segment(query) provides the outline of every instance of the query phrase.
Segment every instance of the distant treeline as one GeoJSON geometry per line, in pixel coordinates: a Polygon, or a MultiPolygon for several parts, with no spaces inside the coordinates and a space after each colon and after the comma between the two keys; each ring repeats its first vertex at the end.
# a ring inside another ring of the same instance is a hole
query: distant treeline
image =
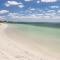
{"type": "Polygon", "coordinates": [[[24,24],[37,26],[49,27],[58,28],[60,28],[60,23],[54,22],[13,22],[10,21],[6,23],[17,24],[24,24]]]}
{"type": "Polygon", "coordinates": [[[3,21],[0,21],[0,23],[3,23],[3,21]]]}
{"type": "Polygon", "coordinates": [[[0,20],[0,23],[7,23],[7,21],[0,20]]]}

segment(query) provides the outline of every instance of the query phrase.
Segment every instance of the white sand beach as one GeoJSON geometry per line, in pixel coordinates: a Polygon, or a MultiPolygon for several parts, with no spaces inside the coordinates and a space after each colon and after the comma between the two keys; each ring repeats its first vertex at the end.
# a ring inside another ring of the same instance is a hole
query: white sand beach
{"type": "MultiPolygon", "coordinates": [[[[46,53],[49,51],[47,49],[40,46],[37,42],[37,41],[33,41],[33,40],[29,41],[26,38],[24,38],[24,36],[21,35],[19,36],[14,31],[10,29],[10,32],[9,29],[6,28],[9,27],[7,24],[4,24],[2,23],[0,24],[0,60],[60,60],[59,56],[57,55],[56,56],[54,54],[51,55],[51,54],[46,53]],[[11,38],[11,37],[9,37],[9,34],[11,35],[14,35],[14,37],[11,38]],[[6,34],[6,33],[9,33],[9,34],[6,34]],[[45,52],[42,51],[45,50],[45,52]],[[19,42],[18,40],[20,40],[19,42]],[[7,32],[6,29],[7,29],[7,32]],[[19,39],[17,40],[17,39],[19,39]],[[18,38],[19,37],[19,38],[18,38]],[[25,39],[25,40],[24,40],[25,39]],[[40,48],[39,48],[40,47],[40,48]],[[57,56],[58,56],[58,57],[57,56]]],[[[30,39],[29,39],[30,40],[30,39]]]]}

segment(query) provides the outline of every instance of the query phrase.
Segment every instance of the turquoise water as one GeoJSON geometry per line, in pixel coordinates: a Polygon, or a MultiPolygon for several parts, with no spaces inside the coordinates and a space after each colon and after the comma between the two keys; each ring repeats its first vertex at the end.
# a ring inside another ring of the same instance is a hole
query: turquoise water
{"type": "Polygon", "coordinates": [[[60,54],[60,28],[47,27],[45,26],[46,27],[42,26],[38,26],[26,24],[12,24],[12,27],[18,31],[19,32],[20,32],[28,38],[35,39],[36,40],[45,47],[52,51],[56,51],[55,52],[60,54]]]}
{"type": "Polygon", "coordinates": [[[22,31],[27,34],[31,34],[35,35],[34,34],[39,35],[43,35],[46,36],[44,35],[54,37],[56,38],[59,38],[60,40],[60,28],[54,28],[48,27],[36,26],[25,24],[13,24],[13,26],[11,27],[13,27],[21,31],[22,31]]]}

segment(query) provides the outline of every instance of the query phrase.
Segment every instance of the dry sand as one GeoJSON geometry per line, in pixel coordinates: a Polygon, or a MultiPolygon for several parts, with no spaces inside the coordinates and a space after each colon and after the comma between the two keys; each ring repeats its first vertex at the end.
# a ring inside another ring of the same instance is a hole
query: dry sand
{"type": "MultiPolygon", "coordinates": [[[[7,30],[8,31],[6,32],[5,31],[7,29],[8,25],[6,24],[1,24],[0,27],[0,60],[60,60],[60,59],[54,56],[48,54],[42,51],[41,48],[44,49],[47,51],[49,50],[46,50],[46,49],[41,47],[39,50],[40,45],[33,41],[30,41],[24,40],[25,38],[24,39],[22,35],[21,38],[20,37],[17,41],[17,36],[19,35],[15,35],[15,33],[13,38],[10,38],[6,33],[8,32],[8,34],[9,32],[12,36],[14,32],[13,31],[11,32],[7,30]],[[22,40],[20,42],[18,40],[22,40]],[[15,40],[13,40],[14,37],[15,40]],[[29,42],[30,42],[30,43],[29,44],[29,42]]],[[[29,40],[30,40],[30,39],[29,38],[29,40]]]]}

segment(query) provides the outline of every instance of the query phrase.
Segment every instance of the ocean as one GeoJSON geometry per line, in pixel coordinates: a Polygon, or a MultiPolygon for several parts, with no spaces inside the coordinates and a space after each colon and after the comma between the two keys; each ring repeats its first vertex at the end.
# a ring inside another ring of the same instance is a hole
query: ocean
{"type": "Polygon", "coordinates": [[[17,30],[17,32],[19,32],[20,33],[21,31],[21,35],[22,35],[26,37],[27,38],[37,41],[38,43],[39,44],[45,48],[49,50],[47,51],[53,52],[51,53],[60,55],[60,27],[57,22],[57,24],[49,24],[49,22],[46,26],[46,24],[37,24],[39,25],[35,24],[29,24],[31,23],[28,24],[24,23],[22,24],[10,24],[11,27],[17,30]],[[57,27],[57,25],[58,25],[58,26],[57,27]]]}

